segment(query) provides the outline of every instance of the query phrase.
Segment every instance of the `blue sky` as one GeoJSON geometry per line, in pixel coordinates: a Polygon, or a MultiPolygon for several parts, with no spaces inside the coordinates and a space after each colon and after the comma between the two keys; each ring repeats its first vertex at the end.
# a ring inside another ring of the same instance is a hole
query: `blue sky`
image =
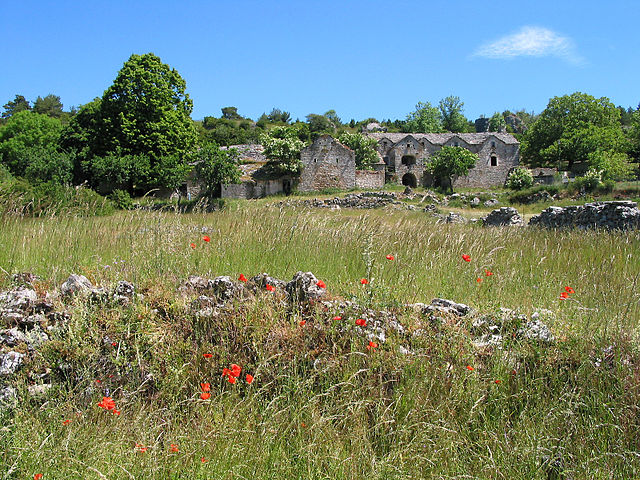
{"type": "Polygon", "coordinates": [[[343,120],[405,118],[418,101],[436,103],[445,96],[458,95],[465,104],[465,115],[471,119],[512,108],[541,112],[551,97],[579,91],[609,98],[617,105],[636,107],[640,101],[638,89],[640,38],[636,31],[640,13],[638,0],[596,0],[444,1],[379,1],[375,0],[309,1],[280,0],[134,1],[66,1],[4,0],[0,2],[2,74],[0,78],[0,106],[20,93],[30,100],[52,93],[60,96],[65,108],[87,103],[107,89],[130,54],[153,52],[182,75],[194,104],[193,119],[200,119],[207,115],[220,116],[220,107],[237,106],[240,114],[255,118],[275,107],[291,112],[293,118],[334,109],[343,120]]]}

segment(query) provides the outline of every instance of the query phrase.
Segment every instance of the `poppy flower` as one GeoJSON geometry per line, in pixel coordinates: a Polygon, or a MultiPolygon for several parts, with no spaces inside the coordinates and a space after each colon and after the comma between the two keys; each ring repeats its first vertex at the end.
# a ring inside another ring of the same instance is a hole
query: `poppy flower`
{"type": "Polygon", "coordinates": [[[472,371],[474,370],[474,367],[473,367],[469,365],[466,366],[467,370],[472,371]]]}
{"type": "Polygon", "coordinates": [[[170,451],[176,453],[174,452],[179,452],[179,449],[177,445],[175,444],[171,444],[170,447],[170,451]]]}
{"type": "Polygon", "coordinates": [[[121,411],[114,408],[112,413],[115,415],[119,416],[121,413],[121,411]]]}
{"type": "Polygon", "coordinates": [[[203,353],[203,357],[207,359],[213,358],[211,357],[214,356],[210,353],[203,353]]]}
{"type": "Polygon", "coordinates": [[[101,383],[101,380],[97,379],[96,380],[95,379],[96,383],[101,383]]]}
{"type": "Polygon", "coordinates": [[[372,341],[369,341],[369,343],[367,347],[367,350],[373,350],[379,346],[378,344],[372,341]]]}
{"type": "Polygon", "coordinates": [[[334,316],[332,320],[334,321],[338,321],[342,320],[342,317],[340,316],[334,316]]]}
{"type": "Polygon", "coordinates": [[[321,280],[319,280],[316,284],[319,288],[326,289],[326,284],[321,280]]]}
{"type": "Polygon", "coordinates": [[[238,279],[238,280],[246,283],[247,282],[247,278],[243,275],[245,274],[240,274],[240,275],[238,279]]]}
{"type": "Polygon", "coordinates": [[[564,291],[560,293],[560,299],[563,300],[568,298],[569,297],[569,293],[565,291],[564,291]]]}
{"type": "Polygon", "coordinates": [[[39,473],[38,474],[34,474],[34,480],[38,480],[42,479],[43,475],[44,474],[39,473]]]}
{"type": "Polygon", "coordinates": [[[366,285],[370,283],[369,282],[366,278],[362,278],[360,282],[362,285],[366,285]]]}
{"type": "Polygon", "coordinates": [[[202,391],[205,392],[209,392],[210,390],[210,383],[200,383],[202,391]]]}
{"type": "Polygon", "coordinates": [[[275,291],[275,287],[269,284],[268,283],[265,287],[267,291],[275,291]]]}
{"type": "Polygon", "coordinates": [[[194,249],[196,248],[196,244],[195,243],[191,243],[190,246],[193,250],[194,249]]]}
{"type": "Polygon", "coordinates": [[[111,410],[115,409],[115,401],[110,397],[103,397],[103,400],[99,403],[97,405],[102,408],[106,410],[111,410]]]}
{"type": "Polygon", "coordinates": [[[357,320],[356,318],[355,324],[359,326],[364,327],[366,326],[366,320],[359,318],[357,320]]]}
{"type": "Polygon", "coordinates": [[[235,384],[236,382],[236,377],[230,375],[227,379],[230,384],[235,384]]]}
{"type": "Polygon", "coordinates": [[[202,400],[206,400],[210,398],[211,396],[212,395],[208,392],[204,392],[202,393],[201,393],[200,397],[202,400]]]}
{"type": "Polygon", "coordinates": [[[573,288],[569,286],[565,286],[565,291],[569,294],[574,294],[575,292],[573,288]]]}
{"type": "Polygon", "coordinates": [[[514,368],[511,372],[512,375],[516,375],[517,373],[517,372],[514,368]]]}
{"type": "Polygon", "coordinates": [[[392,261],[396,258],[392,255],[386,255],[386,259],[392,261]]]}
{"type": "Polygon", "coordinates": [[[210,237],[206,235],[204,236],[203,237],[203,241],[207,242],[208,244],[210,241],[210,237]]]}
{"type": "Polygon", "coordinates": [[[135,448],[140,452],[144,453],[145,452],[148,450],[148,447],[144,446],[143,444],[139,444],[137,443],[135,448]]]}
{"type": "Polygon", "coordinates": [[[485,276],[492,276],[493,274],[494,273],[490,271],[485,269],[485,276]]]}
{"type": "Polygon", "coordinates": [[[303,320],[299,322],[299,324],[302,328],[305,324],[306,326],[306,320],[303,320]]]}
{"type": "Polygon", "coordinates": [[[478,283],[480,283],[484,280],[480,277],[477,277],[476,282],[478,283]]]}
{"type": "Polygon", "coordinates": [[[114,347],[116,347],[117,346],[117,342],[113,342],[110,344],[114,347]]]}
{"type": "Polygon", "coordinates": [[[463,253],[462,258],[465,262],[470,262],[471,260],[471,259],[470,255],[464,254],[463,253]]]}
{"type": "Polygon", "coordinates": [[[240,373],[241,373],[242,369],[239,365],[235,364],[231,364],[231,375],[234,377],[239,377],[240,373]]]}
{"type": "Polygon", "coordinates": [[[223,368],[222,376],[227,376],[231,375],[231,370],[230,370],[227,368],[223,368]]]}
{"type": "Polygon", "coordinates": [[[248,374],[246,376],[246,382],[247,384],[251,384],[253,382],[254,378],[252,375],[248,374]]]}
{"type": "Polygon", "coordinates": [[[208,460],[204,457],[201,457],[201,459],[200,459],[202,463],[208,462],[206,461],[208,460]]]}

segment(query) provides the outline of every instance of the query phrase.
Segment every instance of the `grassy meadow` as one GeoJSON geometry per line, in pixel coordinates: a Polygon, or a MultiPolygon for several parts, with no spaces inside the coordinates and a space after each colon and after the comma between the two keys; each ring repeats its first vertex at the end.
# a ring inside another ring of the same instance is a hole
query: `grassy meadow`
{"type": "Polygon", "coordinates": [[[23,399],[15,410],[0,414],[0,479],[29,479],[41,472],[44,479],[477,479],[640,479],[640,357],[638,330],[640,315],[640,232],[557,231],[436,224],[433,218],[419,211],[361,211],[284,208],[262,202],[233,202],[223,211],[205,214],[180,214],[169,212],[122,212],[104,217],[0,218],[0,288],[11,287],[11,274],[26,271],[38,274],[37,290],[43,293],[60,286],[70,273],[85,274],[95,285],[108,286],[120,280],[130,280],[144,297],[128,307],[94,305],[78,300],[67,306],[71,319],[40,350],[29,353],[29,360],[12,381],[23,399]],[[333,312],[314,307],[304,311],[285,307],[277,295],[262,294],[226,308],[218,318],[204,320],[196,316],[176,289],[188,275],[247,277],[263,272],[287,281],[299,270],[310,271],[327,284],[327,297],[352,299],[376,309],[392,309],[410,332],[425,331],[408,339],[392,335],[377,349],[367,350],[364,339],[354,334],[352,321],[332,322],[333,312]],[[526,341],[506,341],[502,348],[475,349],[468,334],[471,320],[435,327],[402,307],[405,303],[429,302],[437,296],[468,304],[480,312],[494,312],[502,306],[528,314],[544,308],[553,313],[544,319],[558,340],[549,347],[526,341]],[[230,385],[220,373],[233,362],[256,380],[230,385]],[[46,377],[54,386],[45,398],[30,398],[26,390],[46,377]],[[112,396],[122,414],[115,416],[96,406],[103,396],[112,396]],[[211,399],[200,399],[201,382],[211,382],[211,399]],[[566,285],[576,290],[566,301],[558,297],[566,285]],[[400,345],[410,347],[411,354],[400,353],[400,345]]]}

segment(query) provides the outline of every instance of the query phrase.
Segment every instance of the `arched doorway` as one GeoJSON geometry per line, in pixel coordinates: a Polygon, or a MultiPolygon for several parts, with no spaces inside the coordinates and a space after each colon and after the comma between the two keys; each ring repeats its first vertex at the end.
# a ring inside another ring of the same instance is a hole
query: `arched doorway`
{"type": "Polygon", "coordinates": [[[417,187],[417,180],[414,174],[410,173],[406,173],[402,178],[402,185],[409,186],[413,188],[417,187]]]}
{"type": "Polygon", "coordinates": [[[435,185],[434,177],[431,173],[425,172],[423,176],[423,186],[429,188],[434,187],[435,185]]]}

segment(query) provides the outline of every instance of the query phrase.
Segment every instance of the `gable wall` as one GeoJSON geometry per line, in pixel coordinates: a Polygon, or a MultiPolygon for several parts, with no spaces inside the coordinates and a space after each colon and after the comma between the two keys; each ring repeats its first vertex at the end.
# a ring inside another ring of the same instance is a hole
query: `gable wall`
{"type": "Polygon", "coordinates": [[[350,189],[356,187],[355,158],[354,152],[329,136],[321,136],[311,145],[301,151],[301,161],[303,166],[298,187],[298,191],[316,191],[328,188],[350,189]]]}

